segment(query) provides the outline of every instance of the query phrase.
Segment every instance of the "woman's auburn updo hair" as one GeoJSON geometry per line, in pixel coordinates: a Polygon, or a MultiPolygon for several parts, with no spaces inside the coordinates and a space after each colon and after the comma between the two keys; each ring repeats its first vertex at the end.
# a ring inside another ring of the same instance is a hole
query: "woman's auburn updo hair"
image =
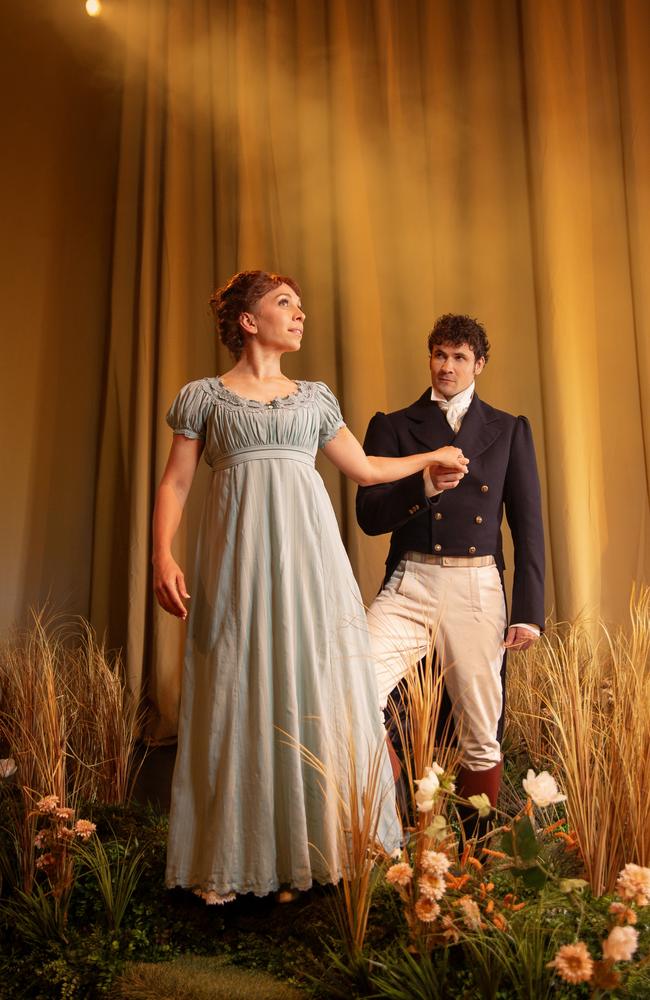
{"type": "Polygon", "coordinates": [[[273,289],[285,284],[292,288],[297,295],[301,295],[299,285],[290,277],[260,270],[250,270],[237,273],[225,285],[214,292],[210,299],[210,304],[215,320],[216,329],[220,339],[236,360],[240,359],[245,343],[245,334],[239,322],[240,315],[245,312],[252,312],[256,302],[273,289]]]}

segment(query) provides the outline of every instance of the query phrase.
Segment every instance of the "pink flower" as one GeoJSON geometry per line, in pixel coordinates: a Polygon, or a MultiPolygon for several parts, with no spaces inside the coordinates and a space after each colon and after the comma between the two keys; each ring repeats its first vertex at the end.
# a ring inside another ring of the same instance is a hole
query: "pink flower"
{"type": "Polygon", "coordinates": [[[418,883],[418,887],[420,896],[431,900],[440,900],[446,891],[446,882],[441,874],[430,873],[422,876],[418,883]]]}
{"type": "Polygon", "coordinates": [[[628,926],[614,926],[602,945],[603,957],[615,961],[630,961],[638,946],[638,932],[634,927],[628,926]]]}
{"type": "Polygon", "coordinates": [[[44,814],[54,814],[59,804],[59,797],[56,795],[50,795],[41,798],[36,804],[36,807],[38,811],[44,814]]]}
{"type": "Polygon", "coordinates": [[[647,906],[650,902],[650,868],[639,866],[635,864],[627,864],[619,874],[616,885],[616,891],[623,899],[633,900],[640,906],[647,906]]]}
{"type": "Polygon", "coordinates": [[[635,911],[628,907],[624,902],[615,901],[610,904],[609,912],[617,917],[620,923],[632,924],[636,924],[637,918],[635,911]]]}
{"type": "Polygon", "coordinates": [[[389,884],[404,887],[408,886],[412,879],[413,875],[413,870],[409,864],[403,862],[391,866],[386,873],[386,879],[389,884]]]}
{"type": "Polygon", "coordinates": [[[64,807],[59,807],[55,809],[54,813],[57,818],[67,820],[71,820],[74,815],[74,810],[70,808],[64,807]]]}
{"type": "Polygon", "coordinates": [[[56,862],[55,856],[51,853],[46,853],[37,858],[34,866],[38,869],[43,869],[51,866],[56,862]]]}
{"type": "Polygon", "coordinates": [[[469,895],[464,895],[459,899],[458,904],[462,912],[462,919],[466,926],[471,930],[480,930],[483,926],[480,915],[480,911],[476,902],[469,895]]]}
{"type": "Polygon", "coordinates": [[[39,830],[34,839],[34,844],[37,849],[43,849],[46,844],[47,840],[47,832],[43,830],[39,830]]]}
{"type": "Polygon", "coordinates": [[[547,963],[547,967],[554,968],[558,976],[566,982],[574,984],[587,981],[591,978],[594,968],[593,960],[584,942],[578,942],[561,946],[552,961],[547,963]]]}
{"type": "Polygon", "coordinates": [[[424,873],[431,874],[444,875],[449,869],[450,865],[450,861],[446,854],[431,850],[427,850],[422,853],[421,860],[421,866],[424,873]]]}
{"type": "Polygon", "coordinates": [[[95,831],[96,829],[96,825],[88,820],[80,819],[75,824],[74,831],[79,838],[83,840],[88,840],[95,831]]]}

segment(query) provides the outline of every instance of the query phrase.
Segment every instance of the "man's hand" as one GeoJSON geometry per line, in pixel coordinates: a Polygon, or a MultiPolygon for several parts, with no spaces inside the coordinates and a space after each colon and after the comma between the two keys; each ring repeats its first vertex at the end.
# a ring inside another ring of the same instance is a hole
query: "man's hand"
{"type": "Polygon", "coordinates": [[[436,491],[442,491],[452,489],[456,487],[464,477],[465,473],[457,470],[451,470],[447,467],[438,463],[434,463],[428,467],[429,475],[433,486],[436,491]]]}
{"type": "Polygon", "coordinates": [[[518,651],[522,651],[528,649],[539,639],[539,635],[534,633],[527,629],[516,626],[510,626],[504,643],[504,648],[518,651]]]}

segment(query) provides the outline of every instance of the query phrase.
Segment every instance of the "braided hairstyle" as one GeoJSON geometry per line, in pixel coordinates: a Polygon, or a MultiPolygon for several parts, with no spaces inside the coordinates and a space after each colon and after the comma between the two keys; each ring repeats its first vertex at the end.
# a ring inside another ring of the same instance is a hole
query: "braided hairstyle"
{"type": "Polygon", "coordinates": [[[290,277],[260,270],[249,270],[237,273],[222,287],[216,290],[210,298],[210,306],[215,319],[216,330],[222,343],[238,361],[241,356],[245,343],[245,334],[239,322],[242,313],[252,311],[257,301],[274,288],[286,283],[299,297],[301,293],[298,284],[290,277]]]}

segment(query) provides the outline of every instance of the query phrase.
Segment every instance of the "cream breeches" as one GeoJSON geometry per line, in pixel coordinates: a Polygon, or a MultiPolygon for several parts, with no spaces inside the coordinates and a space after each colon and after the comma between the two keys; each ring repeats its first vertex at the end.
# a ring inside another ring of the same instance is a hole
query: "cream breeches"
{"type": "Polygon", "coordinates": [[[369,609],[367,617],[372,649],[376,665],[380,704],[384,708],[390,693],[414,663],[426,655],[429,641],[433,642],[444,673],[445,684],[452,706],[462,765],[471,770],[479,771],[493,766],[501,760],[497,729],[503,706],[501,672],[506,615],[504,595],[497,566],[470,567],[438,566],[403,559],[369,609]]]}

